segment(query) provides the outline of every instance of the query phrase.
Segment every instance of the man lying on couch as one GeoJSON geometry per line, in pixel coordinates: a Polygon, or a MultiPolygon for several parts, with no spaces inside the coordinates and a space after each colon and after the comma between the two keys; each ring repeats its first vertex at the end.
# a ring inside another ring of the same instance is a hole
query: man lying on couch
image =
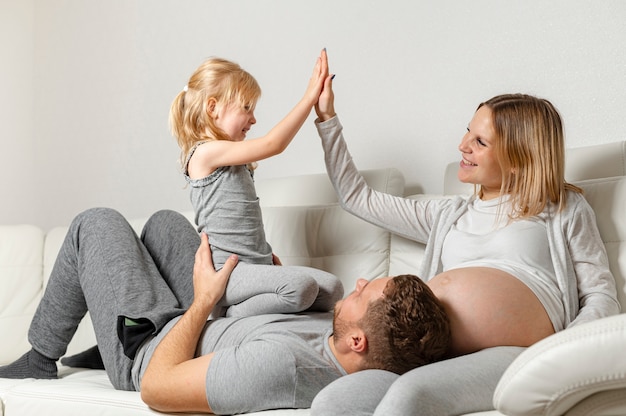
{"type": "Polygon", "coordinates": [[[91,209],[77,216],[72,223],[59,253],[46,290],[29,329],[31,350],[11,365],[0,368],[0,378],[57,378],[56,362],[64,353],[80,321],[89,309],[105,370],[114,387],[123,390],[140,390],[145,403],[158,410],[172,412],[199,411],[231,414],[277,408],[306,408],[323,387],[343,375],[370,368],[386,369],[398,373],[438,360],[446,351],[450,339],[448,319],[439,301],[419,278],[409,275],[358,281],[355,291],[337,304],[334,313],[312,313],[207,319],[222,295],[237,258],[233,255],[219,272],[214,269],[206,235],[199,237],[192,225],[181,215],[171,211],[162,211],[149,218],[140,240],[122,215],[110,209],[91,209]]]}

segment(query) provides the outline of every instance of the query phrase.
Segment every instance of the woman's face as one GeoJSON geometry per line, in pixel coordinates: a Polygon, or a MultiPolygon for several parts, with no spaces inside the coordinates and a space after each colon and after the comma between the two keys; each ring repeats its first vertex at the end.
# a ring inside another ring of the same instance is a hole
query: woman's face
{"type": "Polygon", "coordinates": [[[486,106],[482,106],[475,113],[459,146],[459,149],[462,153],[462,159],[459,166],[458,177],[461,182],[480,185],[483,193],[482,199],[487,200],[499,196],[502,181],[502,177],[500,165],[495,153],[495,144],[496,140],[492,117],[492,110],[486,106]]]}

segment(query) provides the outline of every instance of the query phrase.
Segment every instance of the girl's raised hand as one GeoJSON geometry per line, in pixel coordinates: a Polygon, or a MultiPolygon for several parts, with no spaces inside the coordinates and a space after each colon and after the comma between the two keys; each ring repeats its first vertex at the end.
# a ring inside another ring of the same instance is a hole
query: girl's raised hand
{"type": "Polygon", "coordinates": [[[325,79],[328,77],[328,63],[326,49],[323,49],[315,64],[305,95],[305,99],[309,100],[313,106],[318,100],[318,98],[323,88],[325,79]]]}

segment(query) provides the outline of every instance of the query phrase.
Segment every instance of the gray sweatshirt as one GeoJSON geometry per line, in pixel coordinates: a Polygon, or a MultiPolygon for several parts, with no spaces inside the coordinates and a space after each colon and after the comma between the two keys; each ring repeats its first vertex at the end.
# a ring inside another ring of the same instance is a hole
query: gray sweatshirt
{"type": "MultiPolygon", "coordinates": [[[[443,271],[441,258],[445,237],[455,223],[468,209],[473,197],[458,196],[450,199],[415,200],[382,193],[370,188],[358,171],[347,148],[339,119],[335,118],[322,122],[316,122],[324,151],[327,171],[344,209],[356,216],[408,239],[427,244],[420,274],[426,281],[443,271]]],[[[545,223],[557,283],[565,310],[564,328],[619,313],[620,307],[617,297],[615,280],[609,268],[607,255],[597,227],[594,211],[581,194],[569,191],[566,208],[561,213],[551,204],[540,216],[545,223]]]]}

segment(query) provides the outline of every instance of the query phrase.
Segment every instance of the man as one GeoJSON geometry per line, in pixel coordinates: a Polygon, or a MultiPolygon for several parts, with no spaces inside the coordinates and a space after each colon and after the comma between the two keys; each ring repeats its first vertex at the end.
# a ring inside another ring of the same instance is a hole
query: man
{"type": "Polygon", "coordinates": [[[171,211],[158,212],[147,222],[140,240],[121,214],[109,209],[93,209],[80,214],[72,223],[53,269],[47,289],[31,324],[28,338],[33,348],[16,362],[0,369],[0,377],[21,378],[27,377],[56,378],[56,360],[63,355],[80,319],[89,309],[105,369],[115,389],[140,390],[146,403],[157,410],[175,412],[195,411],[231,414],[275,408],[309,407],[318,390],[341,376],[368,368],[381,368],[400,373],[441,358],[446,351],[449,339],[449,324],[443,308],[427,286],[418,278],[408,275],[358,282],[355,291],[338,303],[334,313],[280,314],[206,320],[223,293],[230,275],[238,260],[233,255],[219,272],[214,269],[206,235],[201,236],[199,248],[197,233],[185,218],[171,211]]]}

